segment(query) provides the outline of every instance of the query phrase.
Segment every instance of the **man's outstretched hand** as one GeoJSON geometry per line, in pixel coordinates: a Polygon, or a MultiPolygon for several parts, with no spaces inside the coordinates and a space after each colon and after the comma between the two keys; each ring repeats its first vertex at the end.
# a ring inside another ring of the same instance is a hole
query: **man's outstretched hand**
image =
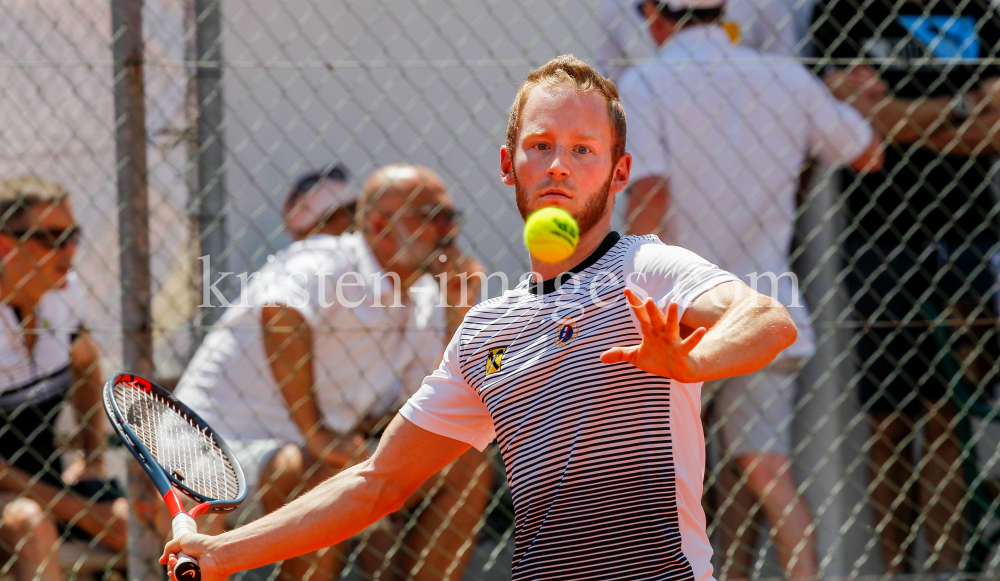
{"type": "Polygon", "coordinates": [[[168,574],[172,581],[186,581],[182,579],[174,579],[173,570],[176,563],[176,554],[182,551],[189,556],[197,560],[200,568],[202,581],[224,581],[230,573],[224,570],[212,554],[212,541],[214,537],[198,534],[187,534],[168,542],[160,559],[160,563],[167,566],[168,574]]]}
{"type": "Polygon", "coordinates": [[[697,363],[689,356],[708,331],[702,326],[685,339],[681,340],[680,331],[679,305],[671,301],[665,315],[650,297],[641,301],[634,292],[626,288],[624,293],[640,324],[642,335],[641,345],[626,347],[614,347],[601,355],[601,361],[607,364],[627,362],[644,371],[685,383],[700,382],[697,363]]]}

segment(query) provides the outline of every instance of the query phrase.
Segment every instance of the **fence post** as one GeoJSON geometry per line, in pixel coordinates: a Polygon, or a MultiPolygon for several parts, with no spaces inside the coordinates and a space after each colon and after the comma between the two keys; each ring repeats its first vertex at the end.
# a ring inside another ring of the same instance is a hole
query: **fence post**
{"type": "MultiPolygon", "coordinates": [[[[147,171],[143,65],[142,0],[111,0],[117,173],[117,188],[122,299],[123,362],[126,370],[147,377],[153,376],[150,257],[148,214],[147,171]]],[[[128,492],[131,508],[129,512],[128,564],[129,578],[134,580],[159,578],[162,574],[157,568],[156,561],[163,543],[155,531],[153,513],[160,502],[147,476],[135,462],[128,462],[128,492]]]]}
{"type": "MultiPolygon", "coordinates": [[[[223,176],[224,148],[222,125],[224,112],[222,95],[221,0],[194,0],[194,15],[196,63],[196,141],[193,153],[197,170],[195,201],[199,232],[199,256],[209,256],[209,284],[216,281],[225,268],[225,255],[228,243],[224,216],[226,194],[223,176]]],[[[224,306],[198,308],[196,340],[200,341],[208,327],[215,323],[222,314],[224,306]]],[[[201,305],[202,292],[197,297],[201,305]]],[[[220,284],[217,288],[224,289],[225,285],[220,284]]],[[[214,295],[210,295],[214,305],[214,295]]]]}

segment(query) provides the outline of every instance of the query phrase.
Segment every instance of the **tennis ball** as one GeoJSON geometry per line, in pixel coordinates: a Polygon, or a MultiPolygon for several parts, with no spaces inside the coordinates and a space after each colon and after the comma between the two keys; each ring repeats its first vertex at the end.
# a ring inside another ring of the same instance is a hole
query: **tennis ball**
{"type": "Polygon", "coordinates": [[[579,230],[577,222],[569,212],[560,208],[551,206],[539,210],[531,214],[525,222],[524,237],[525,244],[532,255],[543,262],[554,263],[563,261],[573,254],[579,240],[579,230]]]}

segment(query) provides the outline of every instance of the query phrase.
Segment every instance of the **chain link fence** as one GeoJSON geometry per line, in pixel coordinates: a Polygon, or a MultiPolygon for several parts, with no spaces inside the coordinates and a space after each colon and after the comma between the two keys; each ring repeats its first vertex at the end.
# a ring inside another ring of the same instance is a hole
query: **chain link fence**
{"type": "MultiPolygon", "coordinates": [[[[200,521],[203,531],[221,532],[275,509],[371,448],[406,395],[435,364],[445,344],[446,320],[415,325],[416,313],[370,323],[322,318],[276,319],[277,347],[234,305],[255,288],[248,274],[274,272],[289,261],[286,215],[333,182],[332,198],[347,203],[377,169],[398,162],[426,166],[438,174],[460,216],[459,269],[503,274],[487,280],[486,296],[530,270],[513,192],[501,183],[497,166],[511,101],[526,72],[555,56],[572,52],[619,82],[630,125],[629,149],[649,189],[618,194],[613,227],[622,232],[649,229],[752,282],[766,279],[784,303],[802,300],[795,316],[806,343],[760,374],[705,385],[703,393],[706,439],[705,506],[719,580],[819,574],[830,579],[958,573],[995,579],[1000,431],[995,430],[1000,239],[996,187],[1000,14],[986,0],[733,0],[717,23],[677,30],[662,50],[686,48],[687,56],[658,51],[645,16],[658,7],[629,0],[414,1],[210,0],[0,0],[0,179],[7,191],[66,191],[70,209],[53,201],[25,227],[16,205],[5,205],[0,378],[4,464],[0,474],[0,578],[164,578],[156,559],[169,528],[141,473],[110,437],[97,396],[104,380],[120,370],[152,375],[207,416],[247,409],[227,435],[255,482],[241,512],[200,521]],[[301,373],[306,360],[321,423],[308,426],[288,392],[252,390],[301,373]],[[772,68],[752,69],[750,53],[700,52],[691,32],[708,27],[727,35],[726,42],[769,53],[772,68]],[[754,76],[792,68],[804,64],[798,85],[778,74],[756,95],[720,85],[725,66],[754,76]],[[245,397],[227,400],[190,387],[210,379],[246,388],[245,397]],[[850,170],[873,135],[885,160],[850,170]],[[833,124],[853,122],[848,106],[866,120],[851,140],[834,135],[833,124]],[[821,100],[841,99],[838,121],[816,121],[821,100]],[[670,203],[659,207],[649,178],[666,178],[670,203]],[[290,352],[303,338],[313,342],[315,360],[290,352]],[[666,88],[650,93],[663,103],[642,105],[643,83],[666,88]],[[212,361],[239,361],[240,369],[211,370],[212,361]],[[658,57],[672,64],[672,76],[650,67],[658,57]],[[72,274],[50,269],[69,254],[72,274]],[[788,137],[808,125],[821,137],[788,137]],[[704,104],[721,94],[730,100],[713,109],[704,104]],[[294,432],[272,429],[274,413],[294,432]]],[[[509,579],[514,540],[514,507],[496,446],[466,456],[426,484],[405,508],[339,546],[297,562],[241,574],[243,579],[509,579]]],[[[444,220],[438,200],[423,211],[424,229],[444,220]]]]}

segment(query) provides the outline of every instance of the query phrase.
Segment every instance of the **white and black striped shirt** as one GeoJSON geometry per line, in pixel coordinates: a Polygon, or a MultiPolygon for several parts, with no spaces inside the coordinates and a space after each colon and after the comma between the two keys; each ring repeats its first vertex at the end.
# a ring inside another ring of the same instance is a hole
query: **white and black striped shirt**
{"type": "Polygon", "coordinates": [[[662,308],[671,300],[684,309],[705,291],[736,278],[688,251],[665,245],[654,236],[620,238],[614,233],[558,286],[554,280],[535,285],[525,282],[502,296],[477,305],[466,317],[438,368],[400,411],[405,418],[424,429],[483,448],[496,438],[505,463],[515,506],[516,530],[513,579],[712,580],[711,553],[701,501],[704,461],[704,441],[700,418],[700,384],[686,385],[642,371],[629,364],[604,365],[598,358],[610,347],[640,344],[640,328],[623,295],[626,283],[641,296],[652,296],[662,308]]]}

